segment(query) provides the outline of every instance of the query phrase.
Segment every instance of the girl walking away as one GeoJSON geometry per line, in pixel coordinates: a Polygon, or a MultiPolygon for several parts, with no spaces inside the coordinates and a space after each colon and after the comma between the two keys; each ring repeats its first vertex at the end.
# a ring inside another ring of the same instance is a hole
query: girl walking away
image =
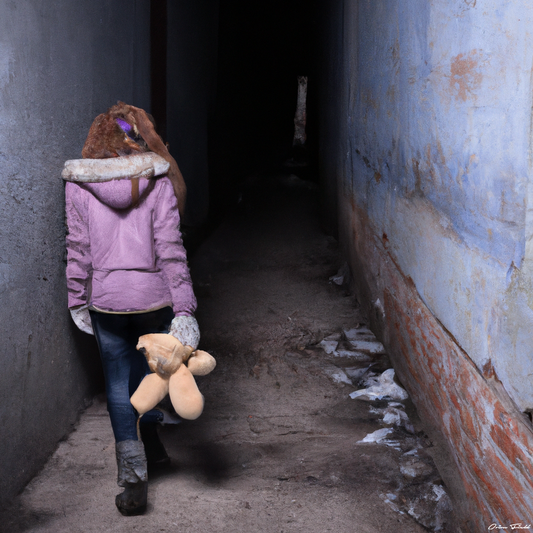
{"type": "Polygon", "coordinates": [[[199,329],[194,315],[196,303],[179,227],[185,199],[185,186],[178,166],[154,128],[152,120],[143,110],[120,102],[94,120],[82,153],[81,165],[93,165],[79,180],[66,182],[67,249],[68,255],[67,272],[68,304],[73,320],[82,331],[95,335],[101,356],[106,384],[107,406],[115,439],[119,486],[125,490],[116,496],[116,506],[123,515],[141,514],[147,507],[147,462],[166,463],[169,459],[156,431],[156,423],[168,414],[156,410],[146,413],[141,420],[139,436],[137,429],[138,416],[129,399],[149,370],[145,357],[136,348],[139,337],[149,333],[171,333],[183,344],[196,349],[199,341],[199,329]],[[149,151],[168,169],[165,175],[148,177],[142,153],[150,157],[149,151]],[[123,178],[91,183],[87,176],[95,176],[94,159],[106,159],[101,166],[109,176],[123,178]]]}

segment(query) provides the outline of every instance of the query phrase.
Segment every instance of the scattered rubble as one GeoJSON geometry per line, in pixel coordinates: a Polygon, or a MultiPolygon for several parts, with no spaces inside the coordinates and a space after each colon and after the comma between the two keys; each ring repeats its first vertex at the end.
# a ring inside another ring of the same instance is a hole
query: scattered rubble
{"type": "Polygon", "coordinates": [[[409,434],[414,434],[415,430],[407,415],[403,404],[396,402],[390,402],[386,408],[371,408],[371,412],[378,414],[383,416],[383,423],[389,425],[393,425],[399,428],[404,428],[409,434]]]}
{"type": "MultiPolygon", "coordinates": [[[[403,480],[394,491],[381,494],[379,498],[398,514],[410,516],[429,531],[444,532],[452,512],[452,504],[432,459],[425,451],[425,435],[421,432],[417,433],[406,411],[405,403],[409,401],[408,393],[395,381],[395,372],[388,358],[384,347],[364,324],[359,324],[357,327],[327,336],[317,344],[329,358],[323,369],[335,383],[350,384],[357,389],[349,394],[349,398],[368,402],[370,413],[376,415],[384,427],[370,433],[356,444],[361,445],[384,445],[392,448],[401,454],[398,458],[398,468],[403,480]]],[[[337,276],[333,276],[330,280],[341,285],[344,277],[342,269],[337,276]]]]}
{"type": "Polygon", "coordinates": [[[348,376],[343,370],[338,368],[333,365],[328,365],[328,367],[323,368],[326,372],[332,379],[336,383],[344,383],[348,385],[352,385],[352,381],[348,376]]]}
{"type": "Polygon", "coordinates": [[[394,382],[395,370],[391,368],[384,371],[381,375],[377,376],[374,374],[368,375],[365,383],[368,387],[364,389],[355,391],[349,395],[353,399],[358,399],[368,401],[387,399],[388,400],[406,400],[408,396],[407,392],[401,387],[394,382]]]}
{"type": "Polygon", "coordinates": [[[347,261],[341,267],[337,273],[329,278],[329,281],[335,284],[335,285],[342,286],[346,284],[350,276],[350,271],[347,261]]]}
{"type": "Polygon", "coordinates": [[[373,432],[373,433],[369,434],[363,439],[358,442],[363,443],[385,443],[385,438],[393,432],[393,428],[383,428],[373,432]]]}

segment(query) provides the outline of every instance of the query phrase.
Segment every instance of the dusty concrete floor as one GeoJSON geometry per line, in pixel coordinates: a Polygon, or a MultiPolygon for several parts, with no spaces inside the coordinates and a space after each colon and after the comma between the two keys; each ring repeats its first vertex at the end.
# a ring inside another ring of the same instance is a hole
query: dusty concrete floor
{"type": "Polygon", "coordinates": [[[386,355],[339,355],[347,344],[343,331],[357,328],[371,340],[355,301],[343,288],[328,281],[342,263],[335,240],[321,233],[316,216],[316,192],[309,184],[290,177],[271,179],[268,186],[251,182],[244,192],[240,212],[220,227],[196,252],[191,263],[199,304],[198,318],[202,331],[201,347],[215,355],[219,364],[213,373],[198,380],[206,399],[206,408],[199,420],[160,428],[173,464],[168,470],[150,473],[149,508],[144,516],[123,518],[114,507],[115,485],[114,443],[103,398],[98,398],[82,416],[76,430],[59,447],[44,469],[0,518],[0,531],[7,533],[36,532],[58,533],[145,532],[301,532],[312,533],[421,532],[429,530],[455,531],[451,509],[428,451],[431,446],[408,399],[396,405],[408,414],[413,427],[383,423],[383,414],[392,405],[386,401],[368,402],[351,399],[348,394],[362,387],[357,378],[370,364],[377,375],[390,366],[386,355]],[[367,435],[390,426],[392,431],[384,443],[360,443],[367,435]],[[328,336],[338,348],[328,355],[319,342],[328,336]]]}

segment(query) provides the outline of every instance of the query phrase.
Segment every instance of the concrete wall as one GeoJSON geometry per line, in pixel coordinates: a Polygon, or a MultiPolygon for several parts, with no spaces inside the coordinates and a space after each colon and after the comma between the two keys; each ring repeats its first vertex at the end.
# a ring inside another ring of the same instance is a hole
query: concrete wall
{"type": "Polygon", "coordinates": [[[368,295],[375,328],[380,329],[401,378],[420,409],[448,440],[467,499],[457,500],[467,531],[484,530],[493,522],[504,524],[531,520],[533,479],[532,464],[533,434],[529,420],[521,412],[533,410],[531,339],[533,328],[531,165],[530,161],[533,46],[533,6],[526,0],[511,2],[464,0],[443,1],[408,0],[375,2],[345,0],[324,8],[343,39],[343,57],[325,91],[322,104],[337,113],[338,127],[329,124],[322,134],[335,136],[325,144],[323,171],[339,177],[340,232],[361,292],[368,295]],[[330,104],[334,97],[341,99],[338,107],[330,104]]]}
{"type": "Polygon", "coordinates": [[[0,499],[5,502],[18,491],[40,467],[62,437],[70,431],[85,400],[93,392],[98,358],[94,340],[75,330],[68,314],[65,283],[64,196],[60,172],[65,159],[78,158],[92,119],[120,99],[142,107],[149,106],[149,3],[141,0],[92,0],[44,2],[35,0],[20,1],[0,0],[0,216],[0,328],[3,364],[0,376],[0,458],[0,499]]]}

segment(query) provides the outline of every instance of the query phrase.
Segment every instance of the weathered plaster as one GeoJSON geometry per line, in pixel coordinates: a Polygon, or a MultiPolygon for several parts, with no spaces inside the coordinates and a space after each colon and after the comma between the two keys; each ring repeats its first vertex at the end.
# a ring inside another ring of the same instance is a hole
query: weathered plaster
{"type": "MultiPolygon", "coordinates": [[[[475,466],[464,482],[472,485],[487,518],[495,515],[500,502],[495,480],[486,470],[496,466],[512,487],[502,503],[509,512],[513,496],[531,488],[531,471],[518,472],[517,465],[504,461],[507,445],[486,414],[497,396],[509,394],[502,419],[527,433],[528,424],[519,412],[533,410],[531,338],[533,329],[533,243],[531,168],[531,130],[533,43],[533,5],[529,2],[414,0],[371,2],[345,0],[340,32],[343,36],[343,62],[327,85],[337,87],[339,102],[333,107],[325,94],[321,103],[338,114],[339,128],[328,130],[328,151],[323,154],[339,178],[340,233],[360,290],[370,300],[374,326],[379,327],[410,391],[458,450],[456,459],[460,469],[471,462],[475,466]],[[415,365],[439,366],[444,353],[450,381],[434,384],[415,365]],[[478,407],[473,396],[453,384],[453,376],[466,371],[483,401],[478,407]],[[466,432],[449,425],[455,410],[475,420],[466,432]],[[412,339],[402,333],[419,310],[423,317],[411,331],[412,339]],[[435,332],[447,348],[438,350],[428,339],[435,332]],[[435,394],[440,398],[431,408],[435,394]]],[[[532,437],[527,434],[522,452],[526,453],[532,437]]]]}
{"type": "MultiPolygon", "coordinates": [[[[530,385],[533,363],[523,338],[533,316],[525,306],[515,305],[516,316],[503,318],[509,304],[508,273],[511,268],[521,269],[525,256],[527,195],[530,172],[529,160],[531,91],[532,37],[528,30],[533,19],[533,8],[524,1],[503,7],[491,1],[467,5],[463,2],[405,2],[386,6],[360,2],[358,9],[359,40],[355,68],[358,72],[357,83],[350,92],[358,95],[350,107],[354,126],[347,137],[352,152],[349,173],[355,204],[366,209],[377,235],[386,234],[402,272],[413,280],[422,298],[480,368],[490,359],[510,394],[523,410],[533,408],[533,389],[530,385]]],[[[529,275],[521,277],[524,288],[529,275]]]]}
{"type": "Polygon", "coordinates": [[[409,392],[428,428],[432,429],[431,437],[434,442],[439,440],[438,433],[448,442],[448,452],[456,466],[455,470],[448,468],[441,472],[445,482],[452,493],[462,532],[482,531],[491,523],[516,523],[529,521],[528,514],[533,505],[531,494],[533,487],[533,428],[512,402],[496,376],[489,361],[481,372],[467,354],[422,301],[412,280],[401,273],[386,239],[377,239],[366,215],[347,201],[341,203],[340,218],[345,240],[353,230],[357,237],[350,251],[351,262],[360,284],[367,286],[372,304],[371,315],[373,328],[381,331],[383,341],[387,346],[400,380],[409,392]]]}

